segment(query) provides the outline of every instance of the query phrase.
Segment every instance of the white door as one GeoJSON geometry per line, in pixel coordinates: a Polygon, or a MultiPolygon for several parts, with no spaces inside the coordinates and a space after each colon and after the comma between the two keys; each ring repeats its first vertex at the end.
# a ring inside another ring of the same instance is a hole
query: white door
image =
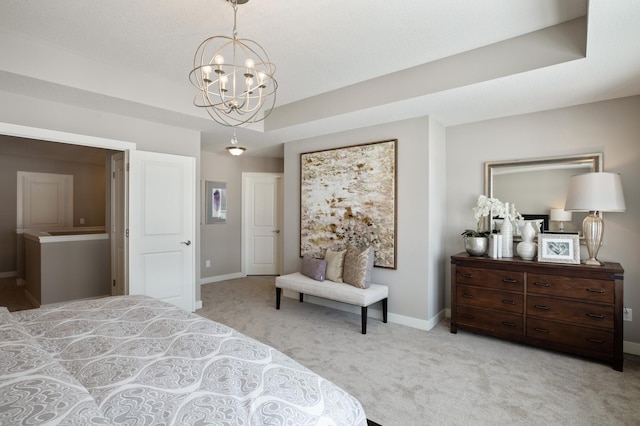
{"type": "Polygon", "coordinates": [[[73,175],[29,172],[17,171],[17,229],[24,229],[37,228],[46,229],[68,227],[73,227],[73,175]]]}
{"type": "Polygon", "coordinates": [[[127,273],[127,254],[126,233],[127,225],[126,221],[127,217],[127,186],[125,168],[125,155],[123,151],[112,156],[111,161],[112,176],[111,185],[111,251],[112,291],[112,295],[123,295],[128,294],[127,273]]]}
{"type": "Polygon", "coordinates": [[[243,210],[244,252],[246,275],[279,275],[281,270],[282,222],[281,218],[282,212],[282,175],[267,173],[243,173],[243,210]]]}
{"type": "Polygon", "coordinates": [[[129,294],[144,294],[172,303],[189,311],[194,311],[195,301],[195,158],[141,151],[129,151],[129,241],[129,294]]]}

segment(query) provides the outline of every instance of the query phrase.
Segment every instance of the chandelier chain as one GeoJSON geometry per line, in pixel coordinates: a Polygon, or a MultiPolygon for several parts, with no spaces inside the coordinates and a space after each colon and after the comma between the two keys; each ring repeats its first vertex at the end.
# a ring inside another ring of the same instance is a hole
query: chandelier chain
{"type": "Polygon", "coordinates": [[[229,0],[232,4],[232,5],[234,13],[233,35],[233,39],[236,40],[237,38],[237,0],[229,0]]]}

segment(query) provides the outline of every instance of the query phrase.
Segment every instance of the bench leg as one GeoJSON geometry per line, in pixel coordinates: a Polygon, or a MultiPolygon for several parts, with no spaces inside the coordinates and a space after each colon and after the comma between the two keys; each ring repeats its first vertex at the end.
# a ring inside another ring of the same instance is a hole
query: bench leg
{"type": "Polygon", "coordinates": [[[276,289],[276,309],[279,310],[280,308],[281,297],[282,289],[278,287],[276,289]]]}
{"type": "Polygon", "coordinates": [[[362,330],[362,334],[366,334],[367,320],[368,307],[362,307],[361,310],[361,314],[362,330]]]}
{"type": "Polygon", "coordinates": [[[303,293],[300,293],[299,296],[299,300],[301,304],[303,301],[303,293]]]}
{"type": "Polygon", "coordinates": [[[382,300],[383,318],[383,322],[386,323],[387,323],[387,305],[388,299],[386,298],[382,300]]]}

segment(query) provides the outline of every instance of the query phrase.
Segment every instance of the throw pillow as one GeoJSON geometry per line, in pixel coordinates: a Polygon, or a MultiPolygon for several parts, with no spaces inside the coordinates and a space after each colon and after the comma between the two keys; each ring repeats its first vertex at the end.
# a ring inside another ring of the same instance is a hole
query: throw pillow
{"type": "Polygon", "coordinates": [[[327,250],[325,254],[324,258],[327,262],[326,279],[336,282],[341,283],[343,282],[343,267],[346,250],[339,251],[327,250]]]}
{"type": "Polygon", "coordinates": [[[316,259],[305,253],[301,262],[301,267],[300,272],[304,275],[313,279],[317,281],[324,281],[326,275],[327,261],[320,259],[316,259]]]}
{"type": "Polygon", "coordinates": [[[348,284],[352,285],[359,288],[369,288],[374,260],[374,251],[372,247],[368,247],[367,249],[361,251],[355,247],[349,245],[345,256],[343,272],[343,281],[348,284]]]}

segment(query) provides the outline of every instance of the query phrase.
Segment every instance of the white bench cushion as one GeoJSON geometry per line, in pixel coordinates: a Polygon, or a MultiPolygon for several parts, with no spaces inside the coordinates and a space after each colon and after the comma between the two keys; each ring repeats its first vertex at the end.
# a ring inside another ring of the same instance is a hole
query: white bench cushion
{"type": "Polygon", "coordinates": [[[364,289],[355,287],[351,285],[343,283],[338,283],[326,280],[321,282],[314,280],[297,272],[290,274],[276,277],[275,286],[279,288],[295,291],[301,293],[359,306],[366,307],[372,304],[388,297],[388,287],[383,285],[371,283],[369,288],[364,289]]]}

